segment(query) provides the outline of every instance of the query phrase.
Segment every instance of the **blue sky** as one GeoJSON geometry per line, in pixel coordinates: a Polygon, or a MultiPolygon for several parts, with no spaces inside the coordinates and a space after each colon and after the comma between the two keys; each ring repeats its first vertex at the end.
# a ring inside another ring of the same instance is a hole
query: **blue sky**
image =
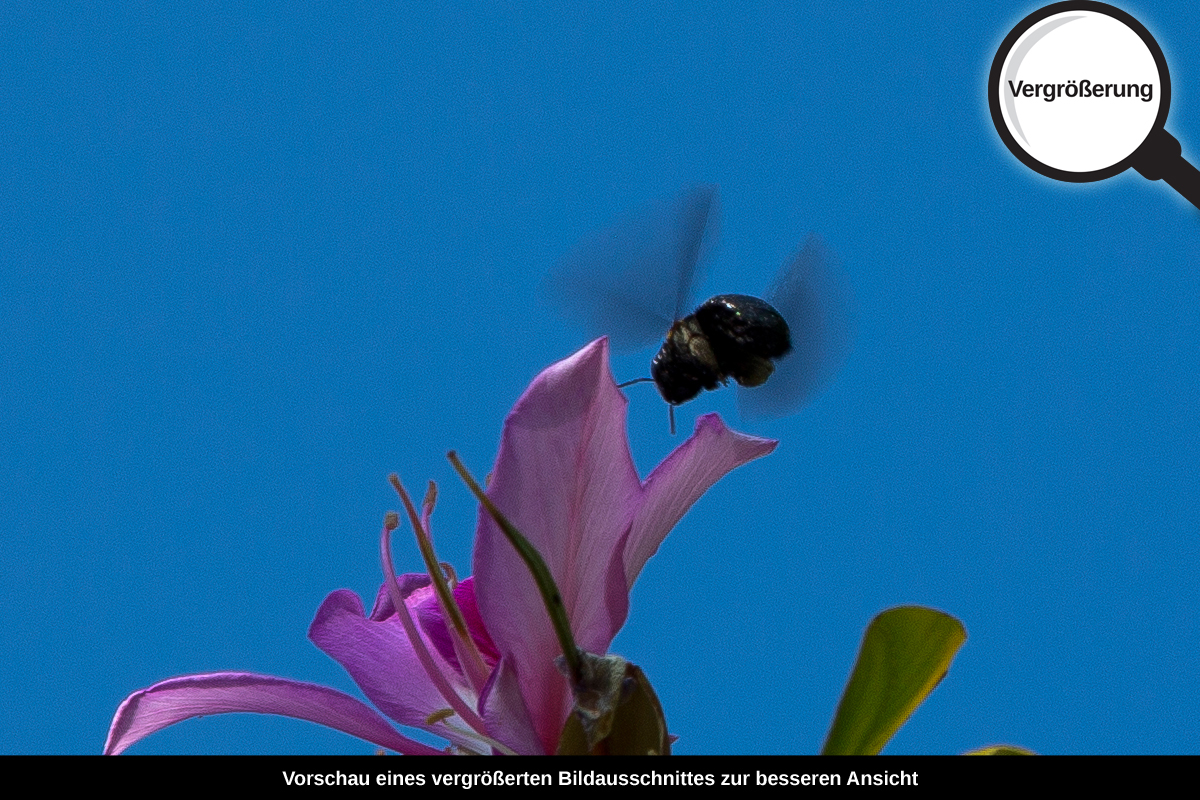
{"type": "MultiPolygon", "coordinates": [[[[385,477],[394,470],[417,492],[431,478],[442,488],[433,528],[441,557],[468,571],[476,507],[444,458],[454,448],[478,475],[491,466],[504,416],[534,374],[588,342],[589,333],[558,316],[540,289],[543,277],[580,236],[618,214],[698,182],[721,185],[723,232],[699,295],[759,291],[812,230],[841,257],[855,294],[855,347],[834,383],[798,414],[774,422],[740,423],[732,391],[710,393],[679,409],[682,432],[700,412],[719,411],[734,427],[781,440],[777,452],[726,477],[686,516],[642,574],[614,649],[646,670],[683,753],[805,753],[818,751],[867,621],[885,607],[918,602],[958,615],[970,635],[947,677],[887,748],[896,753],[952,753],[1004,741],[1051,753],[1194,753],[1200,728],[1196,565],[1200,562],[1199,214],[1169,188],[1129,172],[1095,185],[1063,185],[1032,173],[1005,150],[987,114],[986,76],[999,41],[1035,5],[934,1],[894,9],[874,3],[796,4],[457,3],[424,13],[377,4],[0,4],[0,497],[5,710],[0,753],[98,753],[116,705],[130,692],[168,676],[234,668],[358,690],[304,635],[325,594],[342,587],[373,598],[380,581],[376,536],[384,513],[398,505],[385,477]]],[[[371,752],[371,745],[304,722],[234,714],[183,723],[134,747],[138,753],[371,752]]],[[[1195,163],[1200,148],[1200,5],[1162,2],[1123,6],[1155,33],[1173,72],[1170,130],[1195,163]]],[[[630,387],[630,439],[643,475],[676,445],[653,389],[630,387]]],[[[613,359],[619,381],[647,373],[650,349],[613,359]]],[[[397,537],[398,568],[416,570],[420,558],[397,537]]]]}

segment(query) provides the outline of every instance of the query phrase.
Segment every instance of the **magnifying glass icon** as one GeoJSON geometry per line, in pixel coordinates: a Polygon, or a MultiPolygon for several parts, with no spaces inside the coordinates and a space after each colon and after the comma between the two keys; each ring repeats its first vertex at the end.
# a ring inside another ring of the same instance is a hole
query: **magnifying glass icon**
{"type": "Polygon", "coordinates": [[[1022,20],[1005,38],[993,61],[988,87],[992,121],[1009,150],[1025,165],[1047,177],[1074,183],[1091,182],[1114,176],[1132,167],[1149,180],[1163,180],[1200,209],[1200,172],[1183,158],[1181,144],[1165,130],[1171,91],[1169,72],[1161,49],[1146,28],[1126,12],[1101,2],[1071,0],[1044,7],[1022,20]]]}

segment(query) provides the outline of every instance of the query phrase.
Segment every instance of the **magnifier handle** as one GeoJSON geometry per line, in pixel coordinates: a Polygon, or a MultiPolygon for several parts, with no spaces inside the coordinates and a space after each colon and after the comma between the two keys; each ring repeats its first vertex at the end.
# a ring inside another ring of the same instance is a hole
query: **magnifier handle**
{"type": "Polygon", "coordinates": [[[1148,180],[1163,180],[1200,210],[1200,171],[1181,156],[1182,148],[1177,139],[1160,127],[1154,130],[1134,155],[1132,166],[1148,180]]]}

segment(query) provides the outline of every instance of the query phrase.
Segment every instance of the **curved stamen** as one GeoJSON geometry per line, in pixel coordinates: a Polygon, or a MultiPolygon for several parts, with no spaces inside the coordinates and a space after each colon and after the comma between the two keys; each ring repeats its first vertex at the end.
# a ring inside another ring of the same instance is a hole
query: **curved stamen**
{"type": "Polygon", "coordinates": [[[411,499],[396,475],[392,474],[389,479],[404,505],[417,538],[417,542],[445,619],[449,621],[447,627],[456,655],[465,674],[477,695],[482,692],[490,673],[469,632],[460,608],[454,598],[434,551],[428,525],[437,491],[431,481],[423,506],[424,516],[419,520],[411,499]]]}
{"type": "Polygon", "coordinates": [[[394,569],[390,549],[390,534],[398,525],[398,517],[390,513],[382,531],[380,546],[386,584],[397,615],[413,647],[415,653],[430,679],[451,708],[470,726],[480,733],[487,731],[486,725],[476,712],[464,701],[450,684],[445,675],[435,662],[413,620],[404,598],[400,594],[399,586],[394,569]]]}

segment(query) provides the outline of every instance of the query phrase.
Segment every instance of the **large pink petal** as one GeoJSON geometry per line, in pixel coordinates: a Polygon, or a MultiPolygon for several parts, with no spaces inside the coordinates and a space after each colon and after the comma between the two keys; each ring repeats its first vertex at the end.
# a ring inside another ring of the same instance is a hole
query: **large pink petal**
{"type": "MultiPolygon", "coordinates": [[[[731,432],[715,414],[699,418],[693,435],[640,483],[629,450],[626,429],[626,398],[610,377],[607,341],[602,338],[538,375],[507,418],[488,494],[545,559],[559,587],[579,647],[604,654],[627,616],[629,590],[648,558],[695,501],[727,472],[774,449],[776,442],[731,432]]],[[[566,681],[552,663],[560,651],[541,598],[525,565],[488,515],[481,511],[473,563],[480,614],[504,661],[518,677],[521,694],[545,751],[553,752],[571,703],[566,681]]]]}
{"type": "Polygon", "coordinates": [[[112,722],[104,750],[105,754],[117,755],[149,734],[189,718],[222,713],[241,712],[273,714],[315,722],[344,732],[390,750],[407,754],[436,754],[440,751],[401,735],[378,713],[357,699],[327,687],[269,676],[232,672],[186,676],[169,679],[132,694],[120,705],[112,722]]]}
{"type": "MultiPolygon", "coordinates": [[[[507,418],[488,494],[545,559],[558,585],[579,646],[594,652],[604,652],[627,614],[628,594],[620,553],[642,488],[629,452],[626,431],[626,397],[615,385],[608,368],[608,342],[602,338],[538,375],[507,418]]],[[[503,657],[511,662],[538,735],[547,751],[553,752],[570,704],[566,681],[552,663],[560,651],[541,598],[524,564],[487,514],[481,512],[473,562],[480,615],[503,657]]]]}
{"type": "Polygon", "coordinates": [[[717,414],[707,414],[697,418],[692,436],[655,468],[643,485],[641,502],[636,512],[624,555],[624,571],[630,589],[648,559],[654,554],[667,534],[698,499],[722,477],[737,467],[773,451],[777,445],[776,441],[738,433],[727,428],[717,414]]]}

